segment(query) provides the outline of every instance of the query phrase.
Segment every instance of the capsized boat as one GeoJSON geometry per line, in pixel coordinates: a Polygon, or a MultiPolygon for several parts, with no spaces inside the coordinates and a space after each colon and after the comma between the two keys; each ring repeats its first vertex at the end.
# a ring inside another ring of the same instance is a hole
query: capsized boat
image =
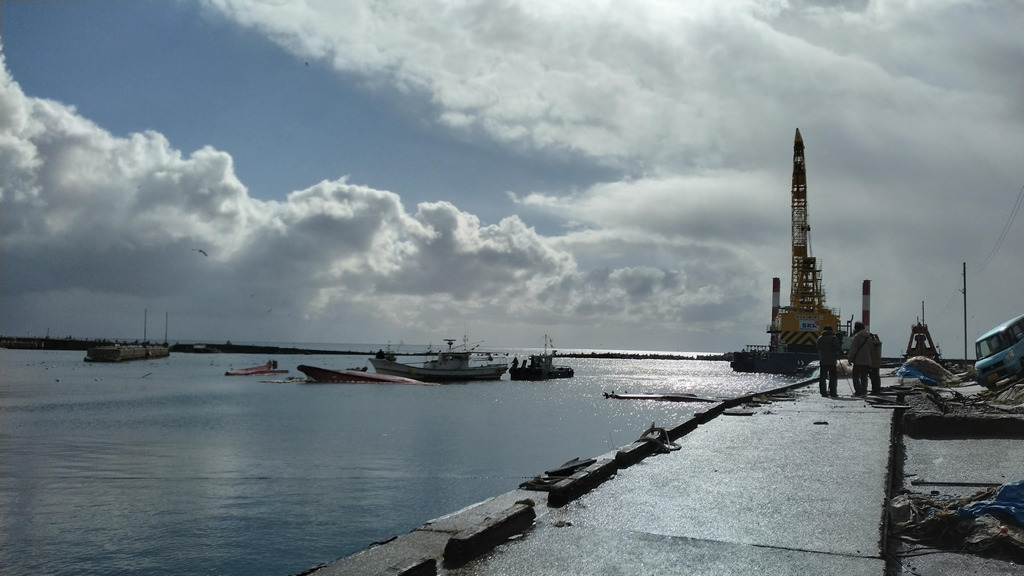
{"type": "Polygon", "coordinates": [[[229,370],[225,372],[225,375],[230,376],[266,375],[269,374],[285,374],[290,371],[283,369],[277,369],[278,365],[276,360],[270,360],[265,364],[253,367],[239,369],[229,370]]]}
{"type": "Polygon", "coordinates": [[[435,359],[413,364],[398,363],[393,355],[381,352],[369,360],[378,374],[407,377],[430,382],[442,382],[488,380],[497,380],[509,369],[505,361],[495,362],[493,354],[474,351],[475,347],[469,348],[466,337],[460,349],[453,348],[455,339],[445,339],[449,348],[440,352],[435,359]]]}
{"type": "Polygon", "coordinates": [[[424,382],[408,378],[367,372],[363,370],[334,370],[304,365],[300,365],[296,369],[306,375],[311,381],[321,383],[353,383],[396,384],[424,384],[424,382]]]}
{"type": "Polygon", "coordinates": [[[569,378],[574,376],[574,370],[571,366],[554,365],[553,360],[556,350],[552,350],[549,355],[548,351],[549,337],[545,334],[544,339],[545,345],[543,354],[530,355],[528,361],[524,360],[523,365],[518,365],[518,359],[514,360],[509,373],[512,380],[528,380],[532,381],[562,378],[569,378]]]}
{"type": "Polygon", "coordinates": [[[720,402],[724,399],[717,398],[702,397],[687,393],[665,394],[628,393],[616,394],[614,391],[610,393],[604,393],[604,398],[609,399],[638,400],[650,400],[672,402],[702,402],[711,403],[720,402]]]}

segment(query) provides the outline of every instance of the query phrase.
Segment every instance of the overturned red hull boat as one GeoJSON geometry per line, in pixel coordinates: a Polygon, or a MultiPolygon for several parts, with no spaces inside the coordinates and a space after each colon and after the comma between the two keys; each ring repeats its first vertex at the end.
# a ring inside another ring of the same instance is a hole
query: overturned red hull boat
{"type": "Polygon", "coordinates": [[[277,361],[269,361],[265,364],[253,367],[225,371],[225,375],[232,376],[262,375],[271,374],[287,374],[289,370],[277,369],[277,361]]]}
{"type": "Polygon", "coordinates": [[[313,381],[323,383],[365,383],[388,384],[424,384],[424,382],[408,378],[367,372],[359,370],[333,370],[303,365],[296,368],[313,381]]]}
{"type": "Polygon", "coordinates": [[[619,394],[614,393],[604,393],[604,398],[609,399],[640,400],[652,400],[672,402],[706,402],[711,403],[716,402],[720,402],[724,399],[718,398],[713,398],[701,397],[691,394],[686,393],[670,394],[644,394],[640,393],[632,394],[627,393],[623,394],[619,394]]]}

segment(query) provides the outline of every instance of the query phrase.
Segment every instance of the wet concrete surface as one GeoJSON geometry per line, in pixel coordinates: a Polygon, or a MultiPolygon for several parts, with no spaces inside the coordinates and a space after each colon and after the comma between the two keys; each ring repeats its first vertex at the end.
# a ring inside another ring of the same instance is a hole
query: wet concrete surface
{"type": "Polygon", "coordinates": [[[1001,484],[1024,479],[1024,442],[1019,439],[916,439],[904,437],[905,458],[903,470],[904,476],[903,487],[911,492],[928,494],[934,491],[946,496],[964,496],[978,491],[986,484],[1001,484]],[[949,486],[944,483],[977,484],[973,486],[949,486]],[[914,480],[923,483],[914,486],[914,480]]]}
{"type": "Polygon", "coordinates": [[[755,408],[756,415],[745,417],[720,417],[678,440],[681,450],[648,458],[562,508],[539,513],[534,529],[460,568],[440,568],[439,573],[454,575],[541,574],[885,574],[881,545],[893,411],[873,408],[860,399],[825,399],[809,388],[801,391],[797,402],[778,402],[755,408]]]}
{"type": "MultiPolygon", "coordinates": [[[[625,458],[615,476],[561,507],[549,506],[547,492],[516,490],[438,519],[381,547],[373,547],[319,569],[317,576],[360,574],[445,574],[450,576],[539,574],[652,575],[702,574],[812,574],[881,575],[888,569],[899,575],[1024,574],[1024,569],[1015,563],[884,539],[885,513],[891,473],[896,485],[914,493],[953,496],[972,494],[986,484],[1001,484],[1024,478],[1024,442],[1019,438],[902,438],[894,448],[892,441],[896,420],[904,411],[875,407],[860,397],[820,398],[814,384],[795,393],[795,400],[737,408],[750,416],[696,417],[678,443],[680,450],[648,457],[630,466],[633,460],[625,458]],[[469,531],[488,530],[513,507],[533,504],[534,524],[495,547],[480,547],[480,556],[459,567],[445,562],[445,543],[469,531]],[[899,465],[890,472],[893,453],[899,465]]],[[[616,460],[615,451],[595,458],[616,460]]],[[[883,379],[883,386],[896,385],[896,379],[883,379]]]]}

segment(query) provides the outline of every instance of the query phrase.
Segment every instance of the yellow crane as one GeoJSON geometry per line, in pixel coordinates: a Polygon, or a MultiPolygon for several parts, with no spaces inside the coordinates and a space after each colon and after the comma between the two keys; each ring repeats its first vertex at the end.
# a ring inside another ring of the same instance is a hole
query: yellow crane
{"type": "Polygon", "coordinates": [[[792,264],[790,306],[781,308],[767,331],[772,334],[772,342],[787,352],[816,353],[816,342],[824,326],[830,326],[835,330],[839,330],[839,310],[826,307],[820,267],[815,257],[811,255],[810,229],[808,218],[807,183],[803,141],[799,129],[795,131],[791,201],[792,205],[792,264]]]}

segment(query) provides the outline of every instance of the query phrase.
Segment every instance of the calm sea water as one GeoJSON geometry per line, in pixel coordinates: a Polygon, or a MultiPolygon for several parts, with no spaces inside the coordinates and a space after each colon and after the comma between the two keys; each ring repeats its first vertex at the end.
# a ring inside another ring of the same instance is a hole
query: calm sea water
{"type": "MultiPolygon", "coordinates": [[[[576,371],[576,378],[545,382],[480,382],[434,386],[324,385],[261,382],[260,377],[225,377],[224,370],[264,363],[268,358],[244,355],[175,355],[164,360],[118,364],[86,364],[82,352],[0,350],[0,572],[7,574],[189,574],[285,576],[357,551],[373,542],[407,532],[433,518],[512,489],[526,479],[575,457],[593,457],[634,440],[652,422],[674,426],[700,405],[606,400],[601,392],[680,392],[727,396],[782,385],[780,377],[733,374],[726,362],[692,361],[565,359],[576,371]]],[[[338,369],[366,366],[366,356],[277,356],[280,367],[293,371],[299,363],[338,369]]],[[[529,349],[508,350],[522,359],[529,349]]]]}

